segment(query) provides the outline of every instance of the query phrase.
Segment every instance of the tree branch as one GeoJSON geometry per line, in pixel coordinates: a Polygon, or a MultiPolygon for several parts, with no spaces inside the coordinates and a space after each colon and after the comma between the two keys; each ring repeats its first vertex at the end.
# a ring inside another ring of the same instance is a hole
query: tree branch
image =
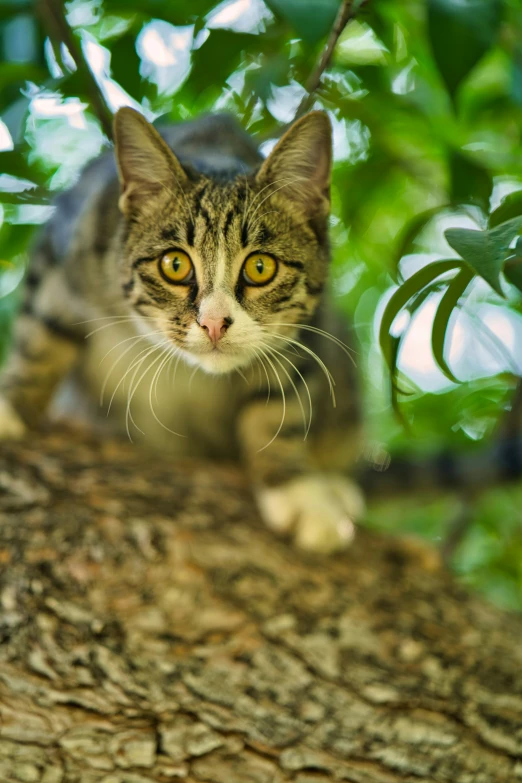
{"type": "Polygon", "coordinates": [[[323,74],[329,66],[339,39],[348,22],[353,19],[356,13],[369,0],[343,0],[331,31],[325,48],[319,60],[308,77],[305,87],[307,93],[301,101],[291,122],[276,128],[265,136],[261,137],[261,141],[280,136],[298,119],[310,109],[314,101],[316,92],[320,86],[323,74]]]}
{"type": "Polygon", "coordinates": [[[107,137],[112,140],[112,113],[107,104],[105,98],[84,54],[66,19],[64,4],[59,0],[39,0],[39,11],[43,24],[47,29],[52,40],[62,43],[66,46],[78,69],[81,73],[85,80],[87,94],[93,110],[98,118],[107,137]]]}
{"type": "Polygon", "coordinates": [[[467,594],[441,566],[436,553],[422,545],[360,530],[350,550],[331,559],[299,553],[261,525],[242,475],[230,466],[158,459],[131,445],[56,428],[45,437],[35,434],[22,443],[2,443],[0,455],[0,781],[111,781],[209,783],[303,783],[312,781],[498,783],[520,780],[522,707],[522,618],[504,613],[467,594]]]}
{"type": "Polygon", "coordinates": [[[302,101],[299,105],[295,115],[294,121],[308,111],[312,104],[317,90],[320,85],[322,77],[325,71],[330,65],[336,46],[341,35],[349,21],[354,18],[356,12],[367,1],[358,2],[355,0],[343,0],[329,37],[325,48],[319,61],[309,76],[306,85],[307,95],[303,97],[302,101]]]}

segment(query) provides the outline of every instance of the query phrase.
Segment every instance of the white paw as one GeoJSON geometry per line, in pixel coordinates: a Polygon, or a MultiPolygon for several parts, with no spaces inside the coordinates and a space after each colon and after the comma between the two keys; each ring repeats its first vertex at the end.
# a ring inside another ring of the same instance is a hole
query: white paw
{"type": "Polygon", "coordinates": [[[0,397],[0,441],[14,439],[19,439],[23,437],[26,431],[26,426],[9,401],[0,397]]]}
{"type": "Polygon", "coordinates": [[[263,488],[257,491],[258,506],[267,525],[277,532],[283,533],[293,531],[297,546],[307,550],[328,553],[344,549],[350,545],[355,533],[355,523],[364,514],[364,500],[359,488],[343,476],[315,474],[300,477],[276,488],[263,488]]]}

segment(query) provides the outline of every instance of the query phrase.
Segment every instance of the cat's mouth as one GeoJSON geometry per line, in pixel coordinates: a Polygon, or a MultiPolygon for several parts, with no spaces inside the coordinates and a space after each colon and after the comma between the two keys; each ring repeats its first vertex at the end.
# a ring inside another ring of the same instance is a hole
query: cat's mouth
{"type": "Polygon", "coordinates": [[[201,346],[193,346],[181,349],[181,354],[190,365],[199,367],[210,374],[225,374],[245,366],[250,363],[250,357],[247,351],[242,350],[230,345],[220,344],[216,344],[204,348],[201,346]]]}

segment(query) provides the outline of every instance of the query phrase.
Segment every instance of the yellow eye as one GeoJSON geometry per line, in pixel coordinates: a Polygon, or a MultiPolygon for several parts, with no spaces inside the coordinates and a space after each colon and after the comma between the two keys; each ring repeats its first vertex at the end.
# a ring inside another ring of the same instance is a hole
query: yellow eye
{"type": "Polygon", "coordinates": [[[249,285],[258,286],[266,284],[273,279],[277,271],[277,262],[272,256],[261,253],[254,253],[247,258],[243,267],[243,275],[245,282],[249,285]]]}
{"type": "Polygon", "coordinates": [[[160,259],[159,264],[160,271],[164,278],[170,283],[180,284],[189,282],[192,278],[194,274],[194,269],[190,257],[184,251],[178,250],[166,252],[160,259]]]}

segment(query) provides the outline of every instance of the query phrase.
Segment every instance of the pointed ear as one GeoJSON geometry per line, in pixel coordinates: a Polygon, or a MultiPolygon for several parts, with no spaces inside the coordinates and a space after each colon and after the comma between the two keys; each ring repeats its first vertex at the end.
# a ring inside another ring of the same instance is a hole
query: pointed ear
{"type": "Polygon", "coordinates": [[[279,193],[282,198],[290,199],[311,215],[318,216],[327,214],[329,210],[329,192],[332,156],[332,134],[330,120],[325,112],[315,111],[304,116],[293,124],[280,140],[262,165],[257,175],[258,183],[265,185],[273,183],[273,194],[280,188],[279,193]]]}
{"type": "Polygon", "coordinates": [[[125,106],[116,113],[114,121],[114,136],[121,191],[119,206],[123,214],[128,214],[151,196],[158,193],[165,188],[172,191],[179,187],[183,187],[188,181],[187,177],[175,155],[153,126],[139,112],[125,106]]]}

